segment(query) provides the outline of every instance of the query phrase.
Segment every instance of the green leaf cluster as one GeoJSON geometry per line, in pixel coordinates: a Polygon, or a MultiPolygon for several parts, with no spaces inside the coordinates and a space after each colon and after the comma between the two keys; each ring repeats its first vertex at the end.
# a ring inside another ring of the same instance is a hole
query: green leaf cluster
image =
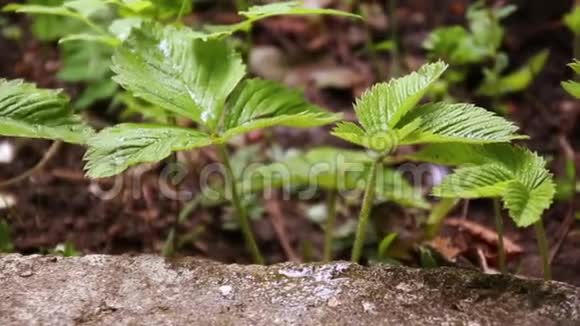
{"type": "Polygon", "coordinates": [[[35,85],[18,80],[8,81],[0,78],[0,134],[7,136],[51,139],[60,140],[72,143],[84,144],[93,133],[92,129],[82,122],[79,116],[73,114],[68,105],[68,97],[59,90],[52,90],[38,89],[35,85]]]}
{"type": "Polygon", "coordinates": [[[355,110],[360,125],[350,122],[341,122],[333,130],[331,134],[350,142],[385,154],[405,144],[460,142],[471,143],[483,143],[506,142],[523,137],[516,134],[518,128],[510,122],[484,109],[468,104],[430,103],[418,105],[432,84],[443,74],[447,67],[443,61],[424,65],[419,70],[401,78],[393,79],[386,83],[377,84],[367,91],[356,101],[355,110]]]}
{"type": "MultiPolygon", "coordinates": [[[[485,64],[493,61],[493,66],[483,68],[483,79],[475,94],[492,97],[496,97],[521,91],[528,87],[543,68],[549,56],[549,50],[544,50],[539,52],[532,57],[524,64],[512,72],[506,73],[509,63],[509,58],[500,50],[505,34],[501,21],[515,11],[516,7],[511,5],[497,8],[489,8],[481,1],[472,5],[468,10],[466,16],[468,23],[468,28],[461,26],[453,26],[438,28],[431,32],[423,45],[432,59],[443,59],[450,63],[454,68],[445,74],[444,80],[447,84],[462,82],[466,78],[469,67],[478,64],[485,64]]],[[[445,85],[444,89],[450,85],[445,85]]]]}
{"type": "MultiPolygon", "coordinates": [[[[580,83],[575,81],[569,80],[571,81],[566,81],[562,82],[562,87],[571,95],[575,97],[580,99],[580,83]]],[[[570,62],[569,67],[572,68],[577,75],[580,75],[580,61],[576,59],[571,64],[570,62]]]]}
{"type": "Polygon", "coordinates": [[[135,164],[162,160],[172,152],[215,144],[223,144],[235,137],[254,130],[275,126],[284,126],[301,128],[318,126],[336,121],[340,116],[325,112],[320,108],[308,103],[300,92],[288,89],[274,82],[256,79],[245,79],[246,69],[239,54],[225,40],[217,39],[204,40],[197,37],[196,33],[184,27],[162,27],[156,24],[145,24],[139,29],[135,29],[129,38],[114,52],[112,69],[115,73],[114,80],[127,90],[177,117],[189,119],[201,126],[199,130],[155,124],[122,124],[103,130],[89,141],[89,149],[86,156],[88,175],[92,177],[104,177],[116,174],[135,164]]]}
{"type": "Polygon", "coordinates": [[[271,17],[285,15],[285,16],[326,15],[340,16],[354,18],[362,18],[361,16],[347,12],[338,10],[322,8],[316,8],[307,6],[303,1],[282,1],[261,5],[252,6],[248,10],[239,12],[240,16],[244,17],[244,20],[238,23],[229,25],[209,25],[204,27],[204,31],[198,33],[199,37],[205,39],[232,35],[237,32],[248,32],[256,22],[271,17]]]}
{"type": "Polygon", "coordinates": [[[551,205],[555,192],[555,186],[552,180],[552,176],[546,168],[546,161],[536,154],[524,148],[507,144],[487,144],[483,145],[461,144],[448,144],[444,145],[434,144],[409,157],[413,159],[441,164],[460,166],[451,175],[447,176],[441,184],[435,187],[433,194],[440,197],[451,198],[496,198],[500,197],[515,223],[520,227],[526,227],[540,220],[543,212],[551,205]]]}
{"type": "Polygon", "coordinates": [[[580,36],[580,5],[575,5],[569,13],[564,16],[563,21],[566,26],[577,36],[580,36]]]}
{"type": "Polygon", "coordinates": [[[466,16],[468,23],[468,28],[461,26],[454,26],[438,28],[432,31],[423,44],[424,48],[428,50],[433,59],[443,59],[454,65],[462,65],[480,63],[496,55],[503,40],[505,32],[500,22],[516,10],[515,6],[509,6],[491,9],[486,7],[482,0],[469,7],[466,16]]]}

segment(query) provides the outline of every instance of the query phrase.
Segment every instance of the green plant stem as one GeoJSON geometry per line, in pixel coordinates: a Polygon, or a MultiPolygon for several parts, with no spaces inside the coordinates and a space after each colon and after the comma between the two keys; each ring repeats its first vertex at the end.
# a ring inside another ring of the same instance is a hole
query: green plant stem
{"type": "Polygon", "coordinates": [[[498,237],[498,241],[497,245],[498,249],[499,269],[502,274],[507,274],[506,262],[506,258],[504,246],[504,233],[503,218],[501,212],[501,207],[500,200],[494,197],[493,201],[494,211],[496,230],[498,237]]]}
{"type": "Polygon", "coordinates": [[[391,39],[394,44],[394,46],[391,52],[392,56],[391,72],[390,73],[391,77],[394,78],[399,76],[401,72],[400,61],[400,55],[398,37],[398,33],[396,12],[397,4],[398,6],[397,0],[389,0],[389,7],[388,12],[389,21],[391,32],[391,39]]]}
{"type": "Polygon", "coordinates": [[[377,170],[381,164],[382,158],[380,158],[374,161],[369,172],[361,210],[359,216],[354,245],[352,249],[351,261],[356,263],[360,261],[364,245],[366,232],[370,214],[373,204],[376,187],[375,188],[377,170]]]}
{"type": "Polygon", "coordinates": [[[324,232],[325,232],[323,254],[323,261],[328,262],[332,260],[332,248],[333,242],[336,217],[337,194],[337,190],[330,190],[328,194],[327,203],[327,210],[328,214],[325,225],[324,232]]]}
{"type": "Polygon", "coordinates": [[[542,260],[544,281],[545,280],[547,281],[552,279],[551,273],[551,269],[549,260],[548,247],[548,243],[543,223],[543,222],[540,218],[534,225],[537,240],[538,244],[538,248],[542,260]]]}
{"type": "Polygon", "coordinates": [[[182,0],[181,6],[175,21],[177,23],[181,22],[183,15],[184,14],[187,1],[191,1],[189,0],[182,0]]]}
{"type": "Polygon", "coordinates": [[[575,59],[579,59],[580,61],[580,35],[576,35],[574,39],[574,45],[573,54],[575,59]]]}
{"type": "Polygon", "coordinates": [[[255,263],[260,264],[264,264],[265,262],[263,257],[261,254],[253,234],[247,213],[241,202],[237,188],[236,181],[230,161],[229,155],[227,151],[226,145],[222,144],[218,145],[223,163],[225,165],[226,181],[229,185],[230,190],[233,203],[237,212],[239,222],[247,247],[251,254],[255,263]]]}

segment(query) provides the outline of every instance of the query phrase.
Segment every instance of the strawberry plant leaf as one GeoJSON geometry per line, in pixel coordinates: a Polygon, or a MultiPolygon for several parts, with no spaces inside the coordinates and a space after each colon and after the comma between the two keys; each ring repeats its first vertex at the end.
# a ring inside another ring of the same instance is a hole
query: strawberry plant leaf
{"type": "Polygon", "coordinates": [[[35,85],[18,80],[8,81],[0,78],[0,134],[6,136],[53,139],[73,143],[83,144],[92,133],[92,129],[83,123],[79,116],[74,115],[68,107],[69,101],[68,97],[59,90],[38,89],[35,85]]]}
{"type": "Polygon", "coordinates": [[[547,169],[545,160],[535,153],[521,147],[504,144],[471,145],[467,144],[458,144],[448,145],[445,151],[442,144],[434,144],[412,157],[437,163],[442,162],[448,164],[478,164],[474,166],[460,167],[452,174],[447,177],[439,186],[434,189],[434,194],[443,197],[475,198],[490,197],[501,197],[512,218],[518,226],[523,227],[531,225],[539,220],[544,210],[549,207],[555,194],[555,188],[551,175],[547,169]]]}
{"type": "Polygon", "coordinates": [[[458,197],[463,198],[490,198],[502,196],[507,186],[514,178],[513,173],[504,167],[498,164],[486,164],[486,165],[463,167],[456,170],[450,176],[446,177],[442,183],[433,189],[434,196],[452,198],[458,197]]]}
{"type": "Polygon", "coordinates": [[[332,114],[324,111],[320,108],[307,102],[301,92],[293,90],[274,82],[257,79],[251,79],[243,82],[228,102],[232,105],[224,115],[223,132],[222,137],[225,141],[233,137],[253,130],[276,126],[282,126],[303,128],[318,126],[334,122],[340,118],[341,114],[332,114]]]}
{"type": "Polygon", "coordinates": [[[212,144],[212,140],[207,134],[191,129],[163,125],[127,123],[104,129],[88,141],[89,148],[84,158],[87,162],[85,167],[88,176],[95,178],[106,177],[119,174],[131,166],[141,163],[156,162],[168,157],[174,151],[181,151],[206,146],[212,144]]]}
{"type": "Polygon", "coordinates": [[[498,96],[521,91],[527,89],[541,71],[548,59],[550,52],[549,50],[543,50],[532,57],[521,67],[517,70],[496,80],[496,78],[486,78],[476,93],[480,95],[489,96],[498,96]]]}
{"type": "MultiPolygon", "coordinates": [[[[575,97],[580,99],[580,83],[575,81],[564,81],[566,82],[562,82],[562,87],[571,95],[575,97]]],[[[575,73],[580,75],[580,61],[578,60],[574,60],[574,62],[569,64],[569,67],[573,69],[575,73]]]]}
{"type": "Polygon", "coordinates": [[[402,140],[403,144],[431,143],[444,142],[485,143],[496,142],[508,142],[514,139],[528,138],[514,134],[519,129],[517,126],[492,112],[486,110],[471,104],[450,104],[441,102],[422,106],[409,113],[400,123],[397,127],[400,128],[420,118],[420,124],[410,135],[402,140]]]}
{"type": "Polygon", "coordinates": [[[343,11],[331,9],[317,8],[307,7],[303,1],[287,1],[255,6],[250,7],[247,11],[240,12],[241,15],[246,17],[251,20],[258,20],[273,16],[284,15],[326,15],[343,16],[357,18],[362,18],[358,15],[343,11]]]}
{"type": "Polygon", "coordinates": [[[361,124],[368,133],[372,134],[379,131],[385,131],[394,127],[405,114],[418,104],[427,91],[429,86],[433,84],[447,68],[447,64],[440,62],[425,65],[417,71],[398,79],[393,79],[387,83],[381,83],[377,84],[367,91],[356,101],[355,110],[358,118],[361,124]]]}
{"type": "Polygon", "coordinates": [[[555,193],[555,186],[551,179],[547,179],[534,188],[527,187],[522,183],[516,180],[509,183],[505,191],[503,198],[504,204],[518,227],[526,227],[532,225],[540,219],[543,211],[550,207],[555,193]]]}
{"type": "Polygon", "coordinates": [[[569,13],[564,16],[563,20],[566,26],[576,35],[580,35],[580,5],[577,5],[573,7],[573,8],[569,13]]]}
{"type": "Polygon", "coordinates": [[[136,96],[141,97],[167,110],[201,123],[212,129],[216,127],[227,97],[245,75],[245,67],[239,55],[224,40],[212,40],[204,41],[198,38],[189,29],[168,26],[164,28],[151,24],[146,24],[140,29],[134,29],[128,40],[121,45],[114,54],[112,70],[116,73],[115,80],[125,88],[133,92],[136,96]]]}

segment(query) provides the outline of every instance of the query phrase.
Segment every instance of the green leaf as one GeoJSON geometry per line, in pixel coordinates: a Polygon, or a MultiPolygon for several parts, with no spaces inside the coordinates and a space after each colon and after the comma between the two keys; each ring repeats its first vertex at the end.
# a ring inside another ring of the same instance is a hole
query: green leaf
{"type": "Polygon", "coordinates": [[[10,4],[4,7],[3,6],[3,11],[22,13],[35,14],[42,14],[60,16],[72,17],[76,17],[77,15],[75,12],[63,6],[47,6],[32,4],[28,5],[14,4],[10,4]]]}
{"type": "Polygon", "coordinates": [[[71,17],[75,18],[82,17],[88,18],[100,11],[107,10],[107,5],[105,1],[99,0],[71,0],[67,1],[35,1],[42,4],[9,4],[2,9],[5,11],[9,11],[21,13],[60,16],[71,17]]]}
{"type": "Polygon", "coordinates": [[[571,81],[564,81],[566,82],[562,82],[562,87],[571,95],[577,98],[580,98],[580,83],[571,81]]]}
{"type": "Polygon", "coordinates": [[[477,94],[488,96],[494,96],[507,94],[521,91],[529,87],[529,86],[541,71],[546,63],[550,53],[550,50],[544,50],[530,58],[527,63],[514,72],[505,76],[503,76],[497,80],[494,78],[487,78],[477,91],[477,94]]]}
{"type": "Polygon", "coordinates": [[[100,81],[110,76],[109,63],[110,65],[110,56],[112,52],[110,47],[101,44],[89,42],[67,42],[60,45],[62,66],[57,76],[61,80],[69,82],[90,81],[100,81]]]}
{"type": "Polygon", "coordinates": [[[518,130],[517,126],[492,112],[486,110],[471,104],[450,104],[441,102],[422,106],[409,113],[399,124],[396,128],[401,128],[417,119],[420,119],[420,124],[410,135],[402,140],[403,144],[431,143],[450,142],[481,143],[508,142],[514,139],[528,138],[524,136],[519,136],[514,133],[518,130]]]}
{"type": "Polygon", "coordinates": [[[88,176],[95,178],[106,177],[119,174],[131,166],[141,163],[157,162],[167,157],[174,151],[181,151],[210,145],[213,141],[207,134],[191,129],[161,125],[124,123],[103,130],[89,140],[88,144],[89,148],[84,158],[87,162],[85,167],[88,176]]]}
{"type": "Polygon", "coordinates": [[[489,197],[502,197],[504,202],[516,224],[521,227],[527,226],[539,220],[543,211],[549,207],[555,194],[555,188],[551,175],[547,169],[545,160],[537,154],[522,147],[512,146],[505,144],[467,145],[452,145],[446,152],[441,152],[439,157],[434,155],[443,145],[436,145],[417,156],[424,158],[463,164],[475,162],[480,165],[459,168],[434,190],[434,194],[444,197],[474,198],[489,197]],[[458,157],[450,159],[444,157],[455,152],[458,157]]]}
{"type": "Polygon", "coordinates": [[[63,37],[59,39],[59,44],[62,43],[74,41],[84,41],[91,42],[102,43],[109,46],[115,46],[120,42],[116,38],[108,36],[94,34],[82,33],[77,34],[71,34],[63,37]]]}
{"type": "Polygon", "coordinates": [[[510,182],[503,197],[504,205],[508,208],[510,215],[514,220],[518,227],[526,227],[531,225],[540,220],[544,210],[550,207],[555,191],[554,183],[550,180],[546,180],[536,187],[531,189],[518,181],[510,182]]]}
{"type": "Polygon", "coordinates": [[[463,167],[456,170],[450,176],[446,177],[442,183],[433,189],[433,193],[435,196],[451,198],[457,197],[464,198],[490,198],[502,196],[507,186],[514,178],[513,173],[501,165],[497,164],[486,164],[486,165],[463,167]]]}
{"type": "Polygon", "coordinates": [[[293,90],[274,82],[257,79],[244,81],[228,102],[230,106],[224,117],[222,138],[226,141],[235,136],[254,130],[274,126],[281,126],[305,128],[318,126],[334,122],[340,119],[341,114],[332,114],[324,111],[320,108],[307,102],[301,92],[293,90]]]}
{"type": "Polygon", "coordinates": [[[222,40],[211,40],[205,41],[198,39],[192,31],[186,28],[168,27],[161,28],[156,25],[146,24],[140,29],[134,29],[128,40],[119,47],[113,57],[112,70],[116,73],[115,80],[128,90],[132,91],[136,96],[141,97],[167,110],[204,124],[211,129],[215,128],[221,115],[225,100],[245,74],[245,67],[239,55],[222,40]]]}
{"type": "Polygon", "coordinates": [[[387,131],[396,125],[413,107],[417,105],[428,89],[440,76],[447,68],[447,64],[440,62],[425,65],[417,71],[401,78],[391,80],[390,82],[377,84],[367,91],[356,101],[355,110],[358,118],[361,124],[369,134],[381,131],[387,131]]]}
{"type": "Polygon", "coordinates": [[[396,238],[397,238],[398,234],[393,232],[392,232],[388,234],[387,234],[381,241],[378,247],[378,256],[382,258],[387,257],[387,254],[389,249],[396,238]]]}
{"type": "MultiPolygon", "coordinates": [[[[31,30],[34,36],[40,40],[45,41],[52,41],[57,40],[61,37],[67,35],[71,31],[80,31],[85,29],[86,27],[83,23],[75,18],[65,17],[69,15],[67,11],[64,15],[60,14],[55,15],[49,14],[41,14],[35,17],[32,23],[31,30]]],[[[64,0],[27,0],[28,4],[26,5],[11,4],[4,7],[4,11],[13,11],[22,10],[21,6],[42,5],[42,7],[60,7],[64,0]]],[[[58,9],[48,9],[51,10],[60,10],[58,9]]]]}
{"type": "Polygon", "coordinates": [[[89,108],[93,104],[98,101],[108,99],[114,96],[114,95],[118,90],[118,86],[110,79],[105,79],[88,84],[86,88],[82,92],[74,102],[73,108],[77,110],[81,110],[89,108]]]}
{"type": "Polygon", "coordinates": [[[569,13],[564,16],[563,20],[566,26],[576,35],[580,35],[580,5],[576,5],[569,13]]]}
{"type": "Polygon", "coordinates": [[[100,0],[71,0],[63,2],[64,7],[72,9],[80,14],[84,17],[90,17],[100,12],[108,10],[108,7],[106,1],[100,0]]]}
{"type": "MultiPolygon", "coordinates": [[[[573,81],[564,81],[566,82],[562,82],[562,87],[571,95],[577,98],[580,98],[580,83],[573,81]]],[[[569,66],[571,68],[575,71],[576,74],[580,74],[580,61],[579,61],[575,59],[574,62],[570,63],[569,66]]]]}
{"type": "Polygon", "coordinates": [[[287,1],[254,6],[247,11],[242,11],[239,14],[247,18],[247,19],[235,24],[225,25],[207,25],[203,27],[204,32],[198,32],[197,36],[202,39],[206,39],[218,38],[231,35],[236,32],[242,31],[247,32],[251,29],[254,23],[260,20],[275,16],[284,15],[328,15],[343,16],[362,19],[361,16],[347,12],[331,9],[313,8],[305,7],[302,1],[287,1]]]}
{"type": "Polygon", "coordinates": [[[410,160],[417,161],[428,162],[436,164],[445,165],[456,166],[464,164],[474,164],[478,165],[488,163],[490,163],[491,158],[487,156],[486,146],[493,146],[491,145],[485,145],[461,143],[436,143],[425,146],[417,152],[412,154],[406,155],[405,158],[410,160]]]}
{"type": "Polygon", "coordinates": [[[124,18],[114,20],[109,27],[108,30],[114,35],[121,41],[125,41],[130,35],[133,28],[139,28],[143,22],[143,19],[136,17],[130,17],[124,18]]]}
{"type": "Polygon", "coordinates": [[[280,2],[257,6],[252,6],[249,10],[240,12],[241,15],[246,17],[251,20],[257,20],[280,15],[326,15],[343,16],[355,18],[361,18],[361,16],[354,14],[348,12],[330,9],[306,7],[302,1],[287,1],[285,2],[280,2]]]}
{"type": "Polygon", "coordinates": [[[87,138],[92,134],[92,129],[81,122],[80,117],[72,114],[68,107],[69,99],[59,90],[38,89],[35,85],[18,80],[8,81],[0,78],[0,134],[6,136],[53,139],[73,143],[85,143],[87,138]]]}

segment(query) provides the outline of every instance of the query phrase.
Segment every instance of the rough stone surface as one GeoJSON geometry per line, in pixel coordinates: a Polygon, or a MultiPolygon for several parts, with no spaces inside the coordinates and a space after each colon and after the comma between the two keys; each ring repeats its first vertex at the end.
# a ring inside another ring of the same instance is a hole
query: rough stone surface
{"type": "Polygon", "coordinates": [[[73,258],[9,255],[0,257],[0,325],[70,325],[75,324],[98,325],[402,325],[580,325],[580,289],[562,283],[520,279],[502,275],[485,275],[471,271],[446,268],[423,270],[394,267],[364,267],[342,262],[326,265],[308,265],[284,264],[265,267],[255,266],[225,265],[209,261],[193,259],[166,260],[156,256],[107,256],[95,255],[73,258]]]}

